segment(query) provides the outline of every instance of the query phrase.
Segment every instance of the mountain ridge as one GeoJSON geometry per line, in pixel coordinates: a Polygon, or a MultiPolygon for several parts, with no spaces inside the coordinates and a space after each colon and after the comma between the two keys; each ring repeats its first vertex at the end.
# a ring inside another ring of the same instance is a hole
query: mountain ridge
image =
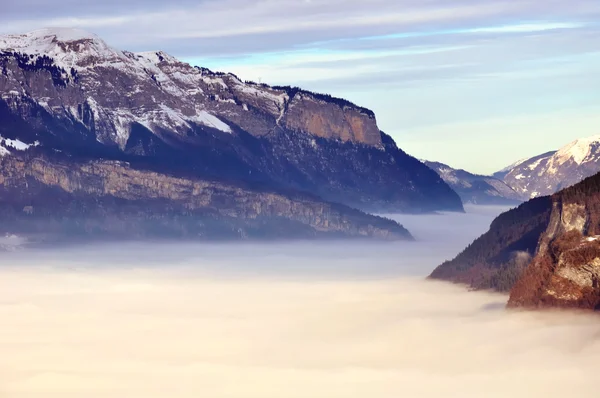
{"type": "Polygon", "coordinates": [[[464,204],[497,205],[514,205],[522,202],[522,197],[500,179],[489,176],[474,174],[462,169],[455,169],[441,162],[422,160],[422,162],[439,174],[445,182],[453,188],[460,196],[464,204]]]}
{"type": "Polygon", "coordinates": [[[215,72],[183,63],[163,52],[134,53],[112,49],[95,36],[91,38],[80,32],[72,34],[44,30],[34,33],[0,37],[0,116],[8,122],[0,128],[0,135],[8,139],[18,139],[26,143],[38,142],[47,151],[57,150],[81,157],[100,157],[152,165],[204,178],[219,178],[284,187],[313,193],[329,201],[339,202],[371,212],[424,212],[442,210],[463,211],[459,197],[439,176],[398,148],[391,138],[379,130],[374,113],[344,100],[291,87],[273,87],[242,81],[234,75],[215,72]],[[58,40],[62,34],[68,37],[65,41],[58,40]],[[46,52],[33,54],[41,48],[46,52]]]}
{"type": "Polygon", "coordinates": [[[520,194],[529,198],[540,196],[549,195],[575,184],[600,171],[600,135],[595,135],[574,140],[557,150],[544,153],[522,161],[506,170],[498,172],[493,176],[500,178],[520,194]]]}

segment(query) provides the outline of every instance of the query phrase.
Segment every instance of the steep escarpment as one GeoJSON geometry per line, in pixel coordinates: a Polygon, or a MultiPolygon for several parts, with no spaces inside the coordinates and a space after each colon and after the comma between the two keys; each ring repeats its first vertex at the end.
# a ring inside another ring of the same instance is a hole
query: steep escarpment
{"type": "Polygon", "coordinates": [[[547,307],[600,309],[600,173],[551,196],[533,199],[499,216],[492,224],[489,231],[475,241],[454,259],[439,266],[432,274],[432,278],[470,284],[474,288],[510,291],[509,307],[542,308],[547,307]]]}
{"type": "Polygon", "coordinates": [[[541,237],[535,258],[512,289],[508,307],[544,308],[549,307],[593,309],[600,309],[600,244],[598,240],[600,232],[600,175],[596,175],[554,196],[551,217],[547,228],[541,237]]]}
{"type": "Polygon", "coordinates": [[[47,29],[24,34],[0,37],[0,136],[28,143],[38,142],[40,150],[50,153],[55,150],[86,160],[105,158],[186,176],[234,181],[280,189],[302,190],[369,211],[414,212],[443,210],[462,211],[460,198],[440,177],[399,149],[391,138],[380,132],[373,112],[344,100],[291,87],[275,87],[243,81],[236,76],[191,66],[163,52],[134,53],[113,49],[96,36],[85,32],[47,29]]]}
{"type": "Polygon", "coordinates": [[[345,101],[337,99],[320,97],[308,92],[297,89],[287,89],[288,104],[281,121],[286,128],[295,131],[307,131],[319,137],[366,144],[372,146],[381,146],[382,142],[381,135],[375,120],[375,116],[372,112],[345,101]]]}
{"type": "Polygon", "coordinates": [[[359,237],[391,240],[412,238],[406,230],[393,221],[365,214],[345,206],[325,202],[309,195],[287,192],[258,191],[213,181],[178,177],[132,168],[129,164],[113,161],[74,162],[63,157],[44,157],[28,152],[24,154],[5,156],[0,159],[0,216],[2,220],[0,232],[8,234],[43,235],[56,234],[68,237],[78,234],[136,238],[151,235],[191,238],[228,238],[359,237]]]}

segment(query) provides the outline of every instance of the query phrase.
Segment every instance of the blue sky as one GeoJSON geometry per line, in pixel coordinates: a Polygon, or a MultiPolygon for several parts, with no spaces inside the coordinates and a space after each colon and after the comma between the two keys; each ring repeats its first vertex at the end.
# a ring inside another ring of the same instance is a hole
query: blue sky
{"type": "Polygon", "coordinates": [[[346,98],[375,111],[380,128],[393,136],[401,148],[420,158],[440,161],[475,172],[490,173],[517,159],[555,149],[578,137],[600,134],[600,2],[588,0],[370,0],[216,0],[207,1],[105,0],[101,4],[70,0],[52,3],[40,0],[23,0],[5,5],[0,20],[0,33],[25,31],[45,26],[74,26],[94,31],[115,47],[136,51],[161,49],[191,63],[238,74],[241,78],[273,84],[296,85],[346,98]]]}

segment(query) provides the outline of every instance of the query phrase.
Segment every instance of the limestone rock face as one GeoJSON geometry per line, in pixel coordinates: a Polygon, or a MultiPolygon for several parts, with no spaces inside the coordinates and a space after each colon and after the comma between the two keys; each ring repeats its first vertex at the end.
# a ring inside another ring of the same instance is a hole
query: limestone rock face
{"type": "Polygon", "coordinates": [[[510,292],[508,307],[513,308],[561,308],[600,310],[600,173],[551,196],[533,199],[501,215],[494,220],[488,232],[476,240],[453,260],[446,262],[435,269],[431,277],[455,282],[466,283],[477,289],[492,289],[510,292]]]}
{"type": "Polygon", "coordinates": [[[283,118],[283,122],[287,128],[296,131],[308,131],[319,137],[344,141],[355,142],[378,147],[382,145],[381,135],[375,121],[375,117],[371,112],[347,105],[339,105],[326,102],[306,93],[297,93],[289,104],[283,118]]]}
{"type": "Polygon", "coordinates": [[[113,161],[76,162],[37,156],[6,156],[0,159],[0,216],[3,220],[0,232],[13,234],[54,233],[67,239],[74,229],[83,235],[113,234],[113,236],[142,237],[163,227],[170,230],[159,234],[168,237],[227,239],[234,238],[272,238],[357,237],[389,240],[412,239],[408,231],[393,221],[369,215],[342,205],[328,203],[310,195],[287,192],[258,191],[228,184],[191,178],[181,178],[146,170],[135,169],[125,162],[113,161]]]}
{"type": "Polygon", "coordinates": [[[541,236],[535,257],[511,291],[509,307],[541,308],[549,307],[593,309],[600,309],[600,243],[598,239],[598,215],[594,200],[599,198],[592,196],[574,203],[557,200],[554,204],[547,230],[541,236]]]}

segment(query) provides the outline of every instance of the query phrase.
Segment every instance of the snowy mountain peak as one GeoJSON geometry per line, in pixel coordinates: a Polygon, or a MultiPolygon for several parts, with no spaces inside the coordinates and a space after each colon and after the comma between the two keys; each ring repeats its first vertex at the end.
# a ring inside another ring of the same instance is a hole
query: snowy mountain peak
{"type": "Polygon", "coordinates": [[[102,41],[98,36],[90,32],[81,29],[73,28],[67,28],[56,27],[52,28],[44,28],[33,31],[24,35],[31,37],[54,37],[55,40],[63,42],[68,42],[84,40],[93,40],[102,41]]]}
{"type": "Polygon", "coordinates": [[[556,161],[559,163],[563,163],[570,159],[577,164],[580,164],[588,158],[593,151],[594,144],[599,145],[600,143],[600,135],[596,135],[594,136],[578,139],[561,148],[555,155],[556,161]]]}
{"type": "Polygon", "coordinates": [[[159,135],[164,131],[185,137],[199,125],[211,129],[212,133],[233,133],[236,125],[258,136],[263,136],[281,128],[326,138],[357,142],[382,148],[382,136],[372,112],[342,99],[287,87],[271,87],[243,81],[234,75],[212,71],[185,63],[162,51],[132,53],[111,48],[94,34],[77,29],[47,28],[19,35],[0,36],[0,55],[12,73],[2,96],[16,102],[19,96],[28,95],[49,113],[65,115],[93,129],[98,142],[116,144],[121,148],[125,148],[132,129],[141,126],[153,134],[159,135]],[[36,81],[33,85],[25,82],[33,78],[31,70],[42,71],[50,78],[46,87],[36,81]],[[304,111],[308,106],[315,117],[304,111]]]}
{"type": "Polygon", "coordinates": [[[574,184],[600,171],[600,134],[573,141],[556,151],[546,153],[521,162],[506,173],[496,173],[495,176],[503,178],[504,182],[520,193],[531,198],[540,196],[549,195],[574,184]]]}
{"type": "Polygon", "coordinates": [[[101,47],[108,48],[105,42],[94,34],[80,29],[60,28],[44,28],[22,34],[13,34],[4,36],[0,36],[0,49],[9,50],[31,53],[44,53],[48,50],[60,45],[66,52],[69,48],[74,51],[76,48],[65,46],[63,44],[72,44],[76,42],[83,43],[88,43],[92,42],[101,47]]]}
{"type": "Polygon", "coordinates": [[[45,28],[22,34],[0,36],[0,50],[17,52],[35,56],[50,56],[58,66],[68,69],[72,67],[76,68],[98,60],[124,59],[125,57],[122,52],[110,47],[100,38],[94,34],[80,29],[60,28],[45,28]]]}

